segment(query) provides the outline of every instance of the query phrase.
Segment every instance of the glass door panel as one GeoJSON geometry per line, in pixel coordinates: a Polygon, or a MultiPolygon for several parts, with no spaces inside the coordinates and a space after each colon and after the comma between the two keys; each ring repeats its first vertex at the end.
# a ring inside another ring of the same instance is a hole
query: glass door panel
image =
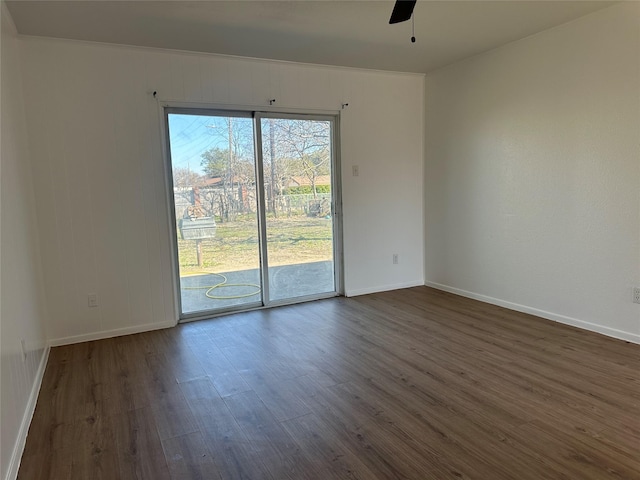
{"type": "Polygon", "coordinates": [[[253,118],[240,116],[191,113],[176,109],[167,109],[167,120],[172,174],[181,311],[182,316],[194,315],[199,312],[216,311],[262,304],[259,236],[256,194],[253,118]]]}
{"type": "Polygon", "coordinates": [[[318,296],[336,291],[335,278],[332,185],[333,148],[332,141],[332,121],[266,115],[260,117],[264,195],[267,264],[269,301],[274,302],[301,297],[318,296]]]}

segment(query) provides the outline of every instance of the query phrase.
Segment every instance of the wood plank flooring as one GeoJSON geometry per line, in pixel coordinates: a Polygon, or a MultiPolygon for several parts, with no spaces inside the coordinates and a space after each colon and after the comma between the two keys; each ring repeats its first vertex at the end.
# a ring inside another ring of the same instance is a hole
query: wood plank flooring
{"type": "Polygon", "coordinates": [[[52,349],[18,477],[22,479],[271,479],[275,480],[386,479],[577,480],[640,479],[640,346],[638,346],[424,287],[420,287],[347,299],[339,298],[246,313],[182,325],[176,328],[52,349]]]}

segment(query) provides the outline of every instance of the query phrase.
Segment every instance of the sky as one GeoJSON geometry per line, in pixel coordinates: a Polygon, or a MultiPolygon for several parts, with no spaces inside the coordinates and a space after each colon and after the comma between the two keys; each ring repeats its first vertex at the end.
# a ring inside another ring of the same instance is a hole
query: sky
{"type": "MultiPolygon", "coordinates": [[[[201,155],[209,149],[217,147],[223,149],[228,149],[228,143],[227,126],[225,122],[225,117],[208,116],[188,114],[169,114],[169,131],[172,167],[188,168],[192,171],[200,174],[204,174],[201,164],[201,155]]],[[[245,121],[251,123],[252,118],[234,118],[234,122],[245,121]]]]}

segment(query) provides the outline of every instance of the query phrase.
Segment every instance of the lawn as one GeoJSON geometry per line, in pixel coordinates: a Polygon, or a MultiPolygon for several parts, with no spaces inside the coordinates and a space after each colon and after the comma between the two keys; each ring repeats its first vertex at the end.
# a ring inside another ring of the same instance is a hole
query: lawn
{"type": "MultiPolygon", "coordinates": [[[[196,241],[178,239],[180,271],[181,276],[196,274],[201,272],[216,273],[259,268],[258,230],[255,218],[240,217],[236,222],[218,223],[215,238],[202,240],[203,266],[197,267],[196,241]]],[[[267,218],[267,237],[269,266],[275,266],[331,260],[333,256],[332,233],[332,219],[306,217],[302,216],[267,218]]]]}

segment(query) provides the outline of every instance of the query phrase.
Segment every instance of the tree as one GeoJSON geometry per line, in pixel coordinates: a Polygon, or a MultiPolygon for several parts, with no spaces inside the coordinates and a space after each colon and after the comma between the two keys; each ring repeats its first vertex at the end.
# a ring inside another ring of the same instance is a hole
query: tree
{"type": "Polygon", "coordinates": [[[229,155],[229,151],[215,147],[208,150],[201,155],[202,160],[201,162],[201,166],[206,174],[210,177],[224,177],[228,173],[229,155]]]}
{"type": "Polygon", "coordinates": [[[326,121],[294,120],[284,119],[278,120],[274,125],[276,130],[277,144],[283,157],[289,159],[287,172],[292,175],[299,175],[308,179],[311,185],[314,199],[317,195],[316,183],[319,176],[330,174],[330,122],[326,121]]]}
{"type": "Polygon", "coordinates": [[[299,174],[309,180],[314,198],[317,198],[317,187],[316,183],[319,176],[330,174],[330,158],[328,149],[324,149],[309,155],[303,155],[295,161],[296,169],[299,174]]]}
{"type": "Polygon", "coordinates": [[[277,217],[278,212],[277,197],[282,194],[288,180],[294,174],[291,170],[292,164],[287,158],[287,154],[286,145],[281,141],[282,133],[285,130],[282,124],[291,120],[269,118],[262,121],[263,145],[263,162],[266,200],[268,210],[277,217]]]}
{"type": "Polygon", "coordinates": [[[194,172],[188,168],[180,167],[174,167],[172,171],[174,191],[174,196],[176,200],[176,214],[178,218],[182,217],[186,209],[186,205],[194,205],[194,187],[198,187],[204,184],[204,177],[196,172],[194,172]],[[183,201],[177,201],[180,197],[183,201]]]}
{"type": "Polygon", "coordinates": [[[218,190],[211,190],[204,193],[212,211],[218,205],[221,221],[227,221],[234,218],[237,213],[244,210],[245,203],[242,199],[243,186],[253,185],[255,177],[253,153],[253,133],[251,120],[246,118],[222,117],[216,117],[209,126],[211,135],[218,138],[218,145],[208,150],[201,155],[201,166],[208,176],[221,178],[222,193],[218,190]],[[221,148],[222,145],[229,148],[221,148]]]}
{"type": "Polygon", "coordinates": [[[204,178],[196,172],[194,172],[188,168],[180,167],[173,167],[173,179],[174,189],[190,189],[194,186],[200,185],[204,182],[204,178]]]}
{"type": "Polygon", "coordinates": [[[194,172],[188,168],[180,167],[173,167],[173,176],[174,194],[184,198],[187,202],[192,203],[192,197],[193,188],[204,184],[204,177],[196,172],[194,172]]]}
{"type": "MultiPolygon", "coordinates": [[[[331,166],[331,125],[329,121],[280,118],[267,118],[262,120],[263,169],[267,210],[277,216],[278,212],[283,206],[281,201],[284,190],[289,184],[292,177],[299,176],[307,179],[314,196],[317,200],[317,183],[318,177],[329,174],[331,166]]],[[[245,118],[225,117],[215,117],[209,126],[211,135],[218,138],[214,146],[201,155],[201,166],[208,177],[220,178],[220,182],[211,189],[210,209],[219,208],[221,221],[230,220],[236,213],[252,207],[242,199],[247,198],[244,193],[254,189],[255,181],[255,167],[253,139],[253,128],[250,120],[245,118]]]]}

